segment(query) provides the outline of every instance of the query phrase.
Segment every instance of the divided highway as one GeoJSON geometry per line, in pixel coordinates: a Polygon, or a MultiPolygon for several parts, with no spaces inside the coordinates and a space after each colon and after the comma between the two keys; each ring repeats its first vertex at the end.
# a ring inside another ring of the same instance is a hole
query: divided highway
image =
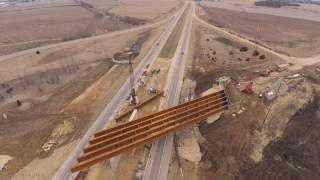
{"type": "MultiPolygon", "coordinates": [[[[88,145],[90,138],[92,138],[94,134],[100,130],[109,126],[111,122],[114,118],[121,105],[125,100],[125,99],[129,93],[130,89],[129,79],[128,79],[119,90],[108,105],[105,108],[94,123],[88,130],[87,132],[82,138],[79,143],[60,167],[53,178],[55,180],[63,180],[74,179],[77,175],[77,173],[72,174],[70,170],[73,165],[77,162],[77,157],[84,152],[81,150],[88,145]]],[[[143,70],[147,64],[152,65],[159,55],[161,51],[177,24],[185,9],[187,8],[185,4],[182,9],[173,17],[165,31],[161,34],[159,38],[136,68],[135,68],[134,72],[134,76],[140,77],[143,72],[143,70]]]]}
{"type": "MultiPolygon", "coordinates": [[[[185,67],[186,62],[190,43],[190,39],[191,35],[194,10],[195,10],[193,3],[188,10],[188,11],[183,31],[175,54],[174,61],[171,65],[167,82],[168,91],[167,92],[167,97],[165,107],[168,108],[177,105],[179,101],[180,95],[180,91],[182,86],[185,67]]],[[[149,156],[144,175],[143,180],[163,180],[167,179],[170,164],[173,145],[173,135],[171,134],[153,143],[149,156]]]]}

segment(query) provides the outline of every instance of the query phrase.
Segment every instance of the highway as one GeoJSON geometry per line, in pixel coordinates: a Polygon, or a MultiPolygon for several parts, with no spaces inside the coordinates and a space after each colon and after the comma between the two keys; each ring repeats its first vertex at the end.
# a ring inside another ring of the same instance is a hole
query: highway
{"type": "MultiPolygon", "coordinates": [[[[189,47],[192,28],[193,17],[194,11],[194,5],[192,4],[189,8],[184,27],[173,61],[170,67],[167,83],[167,92],[166,101],[164,107],[168,108],[177,105],[179,101],[180,95],[180,91],[182,86],[185,66],[187,59],[189,47]]],[[[145,180],[163,180],[167,179],[170,164],[173,145],[173,135],[171,134],[153,143],[151,149],[143,178],[145,180]]]]}
{"type": "MultiPolygon", "coordinates": [[[[93,134],[104,128],[108,127],[116,115],[120,107],[125,101],[126,98],[129,93],[130,89],[129,78],[127,80],[112,99],[110,103],[108,104],[93,124],[82,138],[74,150],[70,154],[53,177],[54,180],[63,180],[74,179],[77,175],[76,173],[72,174],[70,170],[73,165],[77,162],[77,157],[81,154],[84,147],[88,145],[89,141],[93,136],[93,134]]],[[[184,5],[182,9],[172,18],[164,32],[160,36],[159,38],[139,64],[134,71],[134,77],[140,77],[143,72],[143,70],[147,64],[152,65],[159,55],[161,51],[168,39],[170,35],[173,31],[184,11],[187,5],[184,5]]]]}

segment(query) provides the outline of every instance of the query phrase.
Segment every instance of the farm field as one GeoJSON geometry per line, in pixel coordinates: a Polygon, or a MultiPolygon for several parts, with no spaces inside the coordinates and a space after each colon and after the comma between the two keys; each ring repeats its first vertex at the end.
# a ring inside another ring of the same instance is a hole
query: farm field
{"type": "Polygon", "coordinates": [[[114,0],[110,1],[93,0],[82,2],[67,0],[55,0],[53,1],[36,1],[25,3],[19,3],[14,6],[0,9],[0,30],[1,34],[0,39],[0,55],[8,54],[45,45],[51,44],[87,37],[99,35],[115,31],[126,29],[131,27],[148,23],[154,18],[166,17],[177,9],[174,8],[179,5],[179,1],[173,0],[169,0],[157,4],[157,1],[152,1],[148,3],[138,0],[127,2],[123,2],[114,0]],[[139,15],[141,8],[146,9],[150,9],[149,13],[139,15]],[[122,14],[123,10],[129,13],[122,14]]]}
{"type": "Polygon", "coordinates": [[[153,20],[158,18],[162,16],[167,16],[168,12],[173,11],[176,7],[180,5],[181,1],[179,0],[163,0],[159,1],[155,0],[120,0],[120,5],[115,7],[110,10],[110,12],[120,16],[127,16],[134,17],[140,19],[153,20]]]}
{"type": "Polygon", "coordinates": [[[223,28],[234,33],[239,34],[252,40],[264,44],[278,52],[291,56],[304,57],[311,57],[320,54],[320,22],[298,19],[253,13],[240,12],[216,8],[203,7],[203,11],[200,12],[202,18],[203,18],[215,25],[223,28]]]}
{"type": "Polygon", "coordinates": [[[88,11],[78,6],[68,6],[64,7],[44,8],[31,10],[6,12],[0,13],[0,19],[1,17],[0,26],[2,35],[0,37],[0,53],[5,54],[41,45],[49,43],[55,43],[67,40],[90,35],[91,31],[89,27],[95,17],[88,11]]]}
{"type": "Polygon", "coordinates": [[[318,5],[308,4],[298,4],[301,6],[283,6],[279,8],[273,8],[261,6],[255,6],[255,4],[256,0],[241,0],[235,1],[231,0],[217,1],[213,1],[207,0],[209,1],[201,1],[200,5],[203,6],[208,7],[212,7],[241,12],[254,13],[270,15],[274,15],[284,17],[302,19],[320,22],[320,8],[318,5]]]}

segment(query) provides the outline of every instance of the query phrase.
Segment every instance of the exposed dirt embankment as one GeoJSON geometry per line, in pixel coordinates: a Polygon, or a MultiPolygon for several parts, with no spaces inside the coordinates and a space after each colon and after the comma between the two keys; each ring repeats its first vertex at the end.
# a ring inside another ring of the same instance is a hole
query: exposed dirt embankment
{"type": "Polygon", "coordinates": [[[237,100],[240,106],[246,109],[240,114],[236,113],[235,118],[228,113],[224,114],[219,120],[211,124],[201,123],[200,127],[200,131],[206,141],[201,143],[201,145],[205,160],[209,160],[212,164],[211,170],[215,179],[227,179],[254,180],[258,179],[267,180],[273,179],[277,180],[306,179],[319,179],[320,135],[319,125],[320,117],[319,106],[320,104],[318,94],[314,94],[316,90],[307,81],[299,86],[289,91],[286,95],[279,97],[274,102],[269,115],[261,131],[259,131],[263,122],[266,117],[266,113],[271,104],[261,101],[256,97],[244,95],[236,90],[231,86],[227,89],[232,100],[237,100]]]}
{"type": "Polygon", "coordinates": [[[240,167],[246,167],[251,161],[249,155],[252,149],[252,144],[251,139],[255,131],[259,126],[259,121],[258,117],[263,117],[265,105],[252,97],[241,96],[241,93],[233,90],[234,86],[231,86],[228,92],[230,97],[237,98],[242,107],[246,109],[242,114],[233,117],[229,114],[225,114],[217,121],[211,124],[204,122],[200,124],[200,132],[206,140],[202,143],[200,145],[204,155],[203,161],[208,160],[211,162],[212,179],[221,179],[230,180],[234,179],[239,172],[240,167]]]}
{"type": "Polygon", "coordinates": [[[271,143],[265,148],[263,160],[249,169],[241,171],[240,179],[247,180],[254,179],[267,180],[271,179],[276,180],[298,180],[302,179],[315,180],[320,178],[320,104],[320,98],[319,95],[304,108],[298,111],[291,119],[288,126],[279,140],[271,143]]]}

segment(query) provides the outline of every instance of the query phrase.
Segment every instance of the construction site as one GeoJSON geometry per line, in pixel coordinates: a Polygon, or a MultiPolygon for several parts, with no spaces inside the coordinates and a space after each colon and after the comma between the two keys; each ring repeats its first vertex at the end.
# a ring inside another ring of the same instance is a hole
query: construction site
{"type": "Polygon", "coordinates": [[[162,0],[96,0],[12,1],[0,0],[0,123],[0,180],[99,180],[103,179],[118,180],[314,180],[320,179],[320,7],[317,0],[286,1],[226,0],[162,0]]]}

